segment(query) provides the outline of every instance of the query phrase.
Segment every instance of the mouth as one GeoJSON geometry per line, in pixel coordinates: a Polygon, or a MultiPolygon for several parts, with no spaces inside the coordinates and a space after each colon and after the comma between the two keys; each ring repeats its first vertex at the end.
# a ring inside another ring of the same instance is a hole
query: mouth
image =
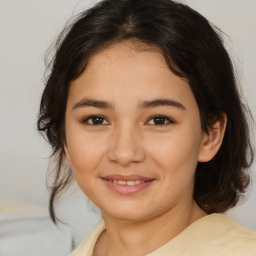
{"type": "Polygon", "coordinates": [[[125,195],[137,193],[149,187],[155,180],[155,179],[139,176],[127,176],[113,175],[111,176],[103,177],[101,178],[107,186],[109,188],[117,193],[125,195]]]}
{"type": "Polygon", "coordinates": [[[148,181],[138,180],[132,180],[134,181],[130,180],[129,181],[123,180],[114,180],[108,179],[106,180],[115,184],[123,185],[132,186],[147,182],[148,181]]]}

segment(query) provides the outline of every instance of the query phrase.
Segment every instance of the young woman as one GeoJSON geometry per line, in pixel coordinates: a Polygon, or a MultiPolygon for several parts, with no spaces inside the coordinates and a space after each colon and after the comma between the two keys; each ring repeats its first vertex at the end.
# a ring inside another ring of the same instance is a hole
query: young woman
{"type": "Polygon", "coordinates": [[[256,255],[256,233],[239,225],[220,213],[236,205],[240,195],[245,191],[249,181],[247,170],[252,161],[253,155],[250,143],[245,109],[239,95],[230,59],[216,30],[210,26],[207,20],[188,6],[169,0],[104,0],[80,15],[73,25],[63,31],[59,38],[51,72],[42,97],[38,125],[38,130],[44,132],[57,158],[55,181],[51,188],[50,209],[51,217],[55,223],[54,203],[57,195],[67,186],[74,176],[82,191],[100,208],[103,220],[71,255],[115,256],[174,255],[256,255]]]}

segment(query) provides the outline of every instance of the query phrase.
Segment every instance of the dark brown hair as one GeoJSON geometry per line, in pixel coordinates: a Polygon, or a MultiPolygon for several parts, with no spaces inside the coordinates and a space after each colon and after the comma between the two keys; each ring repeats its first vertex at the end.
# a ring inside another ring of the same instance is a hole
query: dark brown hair
{"type": "Polygon", "coordinates": [[[63,166],[63,146],[65,142],[65,130],[64,123],[67,98],[70,82],[78,78],[85,69],[90,57],[98,51],[110,45],[124,41],[139,42],[158,50],[164,57],[167,64],[172,72],[179,76],[187,79],[192,90],[200,111],[201,124],[203,131],[207,132],[213,123],[220,117],[220,113],[225,113],[227,117],[227,126],[223,142],[219,151],[211,161],[204,163],[198,163],[195,180],[194,197],[199,206],[208,213],[222,212],[234,206],[249,183],[249,177],[246,169],[251,165],[253,158],[253,151],[249,139],[249,133],[246,115],[247,111],[239,95],[232,64],[219,32],[201,15],[186,5],[169,0],[104,0],[80,14],[71,26],[65,28],[57,40],[55,55],[51,64],[51,72],[47,79],[45,88],[42,96],[38,121],[38,130],[44,134],[53,148],[53,154],[56,158],[55,178],[50,187],[51,194],[50,201],[50,212],[52,219],[56,222],[54,203],[56,198],[72,179],[71,170],[63,166]]]}

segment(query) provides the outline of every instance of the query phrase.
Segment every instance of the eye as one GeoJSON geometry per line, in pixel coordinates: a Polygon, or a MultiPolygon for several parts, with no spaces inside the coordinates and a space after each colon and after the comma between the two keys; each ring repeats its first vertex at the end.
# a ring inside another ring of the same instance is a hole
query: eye
{"type": "Polygon", "coordinates": [[[86,118],[82,120],[82,124],[83,123],[87,125],[92,125],[96,126],[101,125],[108,125],[109,123],[104,117],[97,115],[93,115],[89,116],[86,118]]]}
{"type": "Polygon", "coordinates": [[[171,119],[165,116],[158,115],[154,115],[156,116],[151,117],[148,122],[148,124],[152,125],[161,126],[167,125],[175,122],[171,119]]]}

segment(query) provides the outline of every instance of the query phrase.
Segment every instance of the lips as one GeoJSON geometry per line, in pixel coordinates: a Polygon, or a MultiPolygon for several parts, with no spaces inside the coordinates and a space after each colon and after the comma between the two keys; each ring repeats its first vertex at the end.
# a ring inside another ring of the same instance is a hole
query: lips
{"type": "Polygon", "coordinates": [[[108,180],[116,184],[122,185],[126,185],[130,186],[140,184],[145,182],[146,181],[138,180],[133,180],[129,181],[121,180],[108,180]]]}
{"type": "Polygon", "coordinates": [[[141,191],[148,187],[153,183],[155,179],[150,178],[136,175],[125,176],[119,175],[112,175],[108,176],[102,177],[102,179],[107,186],[112,190],[120,194],[133,194],[141,191]]]}
{"type": "Polygon", "coordinates": [[[151,178],[142,176],[134,175],[125,176],[121,175],[111,175],[102,177],[103,179],[110,180],[115,181],[113,180],[122,181],[148,181],[153,179],[151,178]]]}

